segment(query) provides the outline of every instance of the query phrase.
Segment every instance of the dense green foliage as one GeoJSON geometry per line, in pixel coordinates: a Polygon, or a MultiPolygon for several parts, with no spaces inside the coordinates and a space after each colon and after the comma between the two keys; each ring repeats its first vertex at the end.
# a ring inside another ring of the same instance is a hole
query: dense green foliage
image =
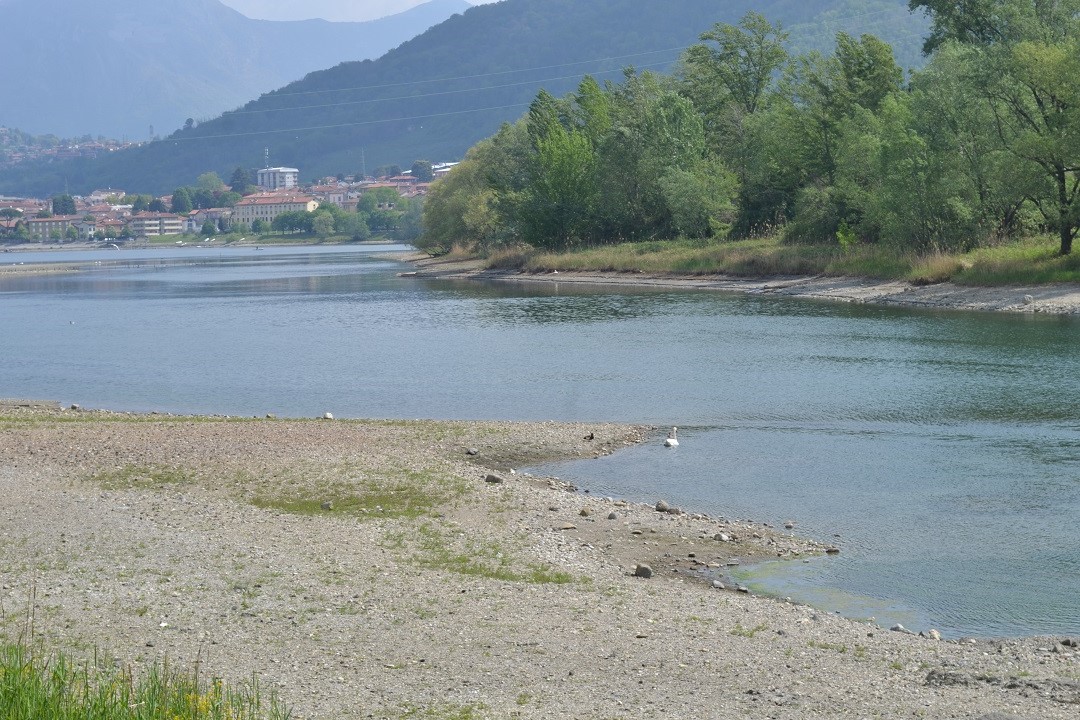
{"type": "Polygon", "coordinates": [[[837,33],[832,52],[789,53],[789,33],[753,11],[736,25],[717,23],[684,53],[673,77],[628,73],[622,83],[601,85],[590,78],[562,100],[541,91],[526,117],[475,146],[447,178],[435,184],[426,208],[423,246],[433,250],[464,244],[487,250],[519,244],[550,250],[649,239],[751,237],[781,229],[786,242],[830,245],[849,252],[859,243],[889,248],[895,253],[967,250],[1026,233],[1054,232],[1060,255],[1069,255],[1080,221],[1080,0],[986,0],[960,4],[931,0],[911,0],[913,9],[927,9],[933,21],[928,65],[906,78],[889,45],[874,35],[837,33]]]}
{"type": "MultiPolygon", "coordinates": [[[[440,24],[373,61],[349,62],[310,75],[215,118],[180,128],[162,140],[90,160],[28,165],[0,174],[0,192],[49,195],[69,189],[83,194],[99,187],[122,187],[143,192],[166,193],[182,180],[211,169],[228,179],[236,168],[262,167],[267,147],[273,163],[300,167],[306,179],[396,164],[406,168],[418,157],[436,162],[460,159],[469,147],[522,115],[541,87],[557,97],[573,90],[587,72],[600,80],[617,80],[626,65],[655,70],[668,69],[703,29],[718,21],[735,23],[751,7],[788,29],[793,49],[827,51],[837,30],[876,31],[903,49],[904,65],[917,64],[926,21],[908,12],[905,0],[674,0],[644,3],[639,0],[509,0],[475,7],[440,24]]],[[[293,53],[278,53],[296,67],[293,53]]],[[[177,117],[200,116],[190,109],[177,117]]],[[[175,98],[190,97],[190,93],[172,93],[175,98]]]]}
{"type": "Polygon", "coordinates": [[[74,215],[76,212],[76,207],[74,199],[70,194],[62,194],[51,197],[52,214],[56,215],[74,215]]]}

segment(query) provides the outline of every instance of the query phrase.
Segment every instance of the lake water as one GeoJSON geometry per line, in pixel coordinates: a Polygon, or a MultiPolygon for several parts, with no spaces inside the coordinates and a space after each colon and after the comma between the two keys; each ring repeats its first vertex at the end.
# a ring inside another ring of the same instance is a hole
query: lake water
{"type": "Polygon", "coordinates": [[[616,421],[679,426],[680,447],[672,452],[653,441],[603,459],[542,468],[597,494],[670,502],[718,515],[779,525],[792,519],[801,533],[843,546],[841,555],[803,563],[769,564],[744,576],[755,588],[890,625],[937,629],[953,637],[1080,633],[1080,321],[1075,318],[957,312],[925,312],[719,293],[456,282],[397,277],[407,267],[385,258],[386,247],[202,248],[0,255],[0,263],[54,261],[101,262],[77,274],[0,277],[0,397],[42,398],[109,409],[253,415],[420,418],[616,421]]]}

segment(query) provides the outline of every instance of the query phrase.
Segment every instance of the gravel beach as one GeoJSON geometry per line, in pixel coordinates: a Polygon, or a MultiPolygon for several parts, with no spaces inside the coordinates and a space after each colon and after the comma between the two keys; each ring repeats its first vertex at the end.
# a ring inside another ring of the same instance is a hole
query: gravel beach
{"type": "Polygon", "coordinates": [[[830,550],[784,530],[711,518],[682,509],[596,497],[551,478],[532,476],[518,469],[552,459],[597,457],[641,441],[662,448],[662,433],[650,428],[600,424],[248,419],[109,413],[11,401],[0,406],[0,634],[17,638],[33,616],[35,637],[47,646],[140,666],[161,658],[239,683],[255,675],[291,705],[297,718],[1076,718],[1080,709],[1080,639],[1072,637],[946,641],[856,622],[791,603],[740,592],[725,575],[731,564],[785,556],[793,562],[830,550]]]}
{"type": "Polygon", "coordinates": [[[703,290],[854,303],[863,303],[912,308],[996,312],[1037,313],[1059,315],[1080,314],[1080,284],[1066,283],[1026,286],[1001,286],[989,287],[963,286],[948,282],[928,285],[919,285],[902,281],[886,281],[861,278],[814,276],[747,278],[717,275],[692,275],[581,271],[532,273],[482,269],[479,261],[436,258],[414,255],[401,257],[415,263],[417,270],[407,274],[417,277],[444,278],[523,283],[555,283],[600,286],[628,286],[703,290]]]}

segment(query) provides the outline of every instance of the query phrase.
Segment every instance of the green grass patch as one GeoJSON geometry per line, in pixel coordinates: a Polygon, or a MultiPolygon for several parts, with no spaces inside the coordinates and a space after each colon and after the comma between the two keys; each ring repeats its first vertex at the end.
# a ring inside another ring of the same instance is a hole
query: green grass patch
{"type": "Polygon", "coordinates": [[[291,716],[291,711],[272,694],[264,700],[256,678],[245,686],[233,687],[218,679],[201,676],[198,669],[185,672],[156,663],[138,676],[129,668],[100,667],[89,662],[78,663],[62,653],[49,654],[21,643],[0,645],[0,716],[6,720],[285,720],[291,716]]]}
{"type": "Polygon", "coordinates": [[[911,253],[887,246],[859,245],[844,248],[837,244],[812,245],[785,243],[779,235],[735,241],[672,240],[616,244],[557,253],[517,251],[489,259],[492,267],[521,269],[527,272],[582,271],[693,275],[726,275],[738,277],[800,276],[859,277],[927,284],[951,281],[971,285],[987,286],[1080,282],[1080,253],[1064,256],[1058,255],[1058,239],[1046,236],[1032,237],[962,253],[937,252],[911,253]]]}
{"type": "Polygon", "coordinates": [[[157,466],[127,465],[119,468],[98,472],[90,477],[90,481],[104,488],[113,490],[138,488],[142,489],[167,485],[182,485],[194,482],[194,476],[190,471],[180,468],[165,466],[157,466]]]}
{"type": "Polygon", "coordinates": [[[451,536],[428,524],[418,528],[411,544],[401,537],[397,538],[400,547],[412,547],[411,560],[420,566],[429,569],[447,571],[462,575],[514,582],[523,582],[533,584],[567,584],[574,581],[573,575],[539,563],[517,563],[511,552],[494,541],[480,541],[459,536],[451,536]]]}
{"type": "Polygon", "coordinates": [[[1043,236],[1005,245],[975,250],[964,257],[965,267],[953,277],[954,281],[961,284],[979,286],[1018,285],[1036,285],[1067,282],[1080,282],[1080,251],[1064,257],[1058,253],[1059,245],[1057,239],[1043,236]]]}
{"type": "MultiPolygon", "coordinates": [[[[274,491],[261,490],[250,499],[257,507],[304,515],[341,515],[357,517],[413,518],[433,515],[436,509],[461,497],[468,491],[464,481],[447,478],[434,472],[404,471],[393,477],[355,477],[358,473],[341,468],[331,469],[324,468],[321,473],[322,477],[308,483],[298,481],[279,483],[274,491]]],[[[293,470],[288,475],[303,475],[301,471],[293,470]]]]}
{"type": "Polygon", "coordinates": [[[847,649],[846,645],[824,642],[825,641],[810,640],[808,643],[808,647],[816,649],[829,650],[841,653],[846,653],[847,649]]]}
{"type": "Polygon", "coordinates": [[[741,637],[752,638],[759,632],[767,630],[767,625],[763,623],[751,628],[746,628],[737,621],[735,627],[730,632],[731,635],[741,637]]]}
{"type": "Polygon", "coordinates": [[[405,710],[399,717],[403,720],[481,720],[487,715],[483,714],[486,707],[481,703],[461,705],[446,703],[442,703],[421,708],[411,707],[405,710]]]}

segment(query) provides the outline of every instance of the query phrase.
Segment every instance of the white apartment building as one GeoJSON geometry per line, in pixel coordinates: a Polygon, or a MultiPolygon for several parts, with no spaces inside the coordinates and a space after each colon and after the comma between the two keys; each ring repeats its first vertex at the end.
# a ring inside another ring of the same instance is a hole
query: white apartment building
{"type": "Polygon", "coordinates": [[[259,187],[269,190],[287,189],[297,187],[299,183],[299,170],[294,168],[281,167],[261,169],[257,171],[257,183],[259,187]]]}

